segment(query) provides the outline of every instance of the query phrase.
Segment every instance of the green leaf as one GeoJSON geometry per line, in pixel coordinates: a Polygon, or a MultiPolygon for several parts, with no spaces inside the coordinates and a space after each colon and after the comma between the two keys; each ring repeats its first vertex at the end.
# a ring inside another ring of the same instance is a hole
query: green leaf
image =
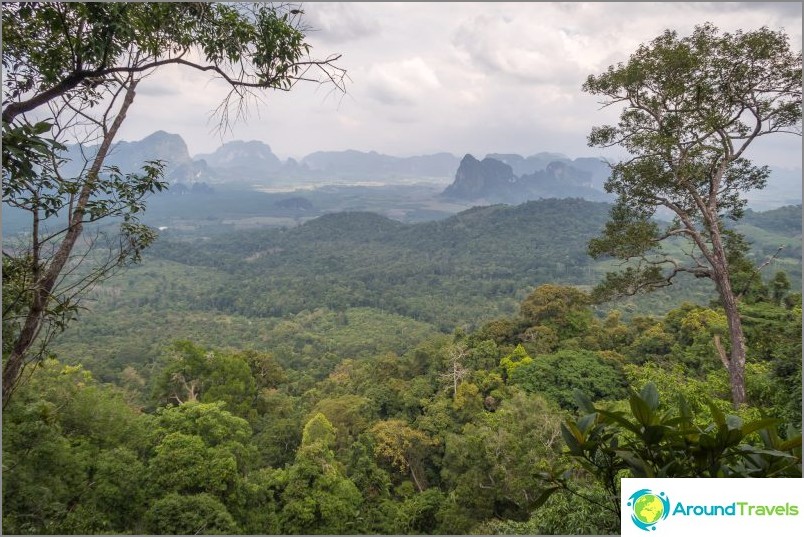
{"type": "Polygon", "coordinates": [[[647,445],[653,445],[657,444],[665,438],[665,434],[668,430],[665,426],[651,425],[646,426],[642,436],[643,439],[647,445]]]}
{"type": "Polygon", "coordinates": [[[640,457],[632,452],[623,450],[616,453],[624,460],[631,470],[632,476],[636,478],[648,478],[655,477],[655,473],[651,467],[640,457]]]}
{"type": "Polygon", "coordinates": [[[724,413],[712,402],[708,400],[707,405],[710,409],[711,414],[713,419],[715,423],[719,429],[726,429],[727,427],[724,413]]]}
{"type": "Polygon", "coordinates": [[[573,398],[577,405],[579,409],[587,413],[587,414],[591,414],[596,412],[594,405],[591,400],[586,394],[585,392],[579,389],[574,389],[572,393],[573,393],[573,398]]]}
{"type": "Polygon", "coordinates": [[[554,487],[550,487],[543,490],[540,493],[533,502],[531,507],[534,509],[541,507],[556,491],[561,490],[562,487],[556,486],[554,487]]]}
{"type": "Polygon", "coordinates": [[[597,414],[588,414],[583,416],[578,420],[577,425],[581,432],[585,433],[590,430],[591,427],[594,426],[597,420],[597,414]]]}
{"type": "Polygon", "coordinates": [[[648,406],[650,410],[655,411],[659,406],[659,395],[656,386],[653,382],[648,382],[643,388],[640,393],[640,397],[645,401],[648,406]]]}
{"type": "Polygon", "coordinates": [[[741,429],[743,434],[743,435],[747,436],[761,429],[766,429],[774,426],[778,424],[780,420],[773,418],[765,418],[767,419],[756,420],[743,425],[741,429]]]}
{"type": "Polygon", "coordinates": [[[611,412],[602,410],[598,410],[599,414],[604,417],[608,420],[612,421],[627,429],[637,435],[641,434],[641,428],[637,425],[631,422],[626,419],[619,413],[611,412]]]}
{"type": "Polygon", "coordinates": [[[579,455],[583,453],[581,446],[583,442],[582,436],[575,425],[570,422],[561,423],[561,430],[562,436],[570,452],[575,455],[579,455]]]}
{"type": "Polygon", "coordinates": [[[629,399],[631,410],[637,421],[644,426],[648,426],[652,423],[653,413],[647,402],[641,398],[638,394],[632,393],[629,399]]]}

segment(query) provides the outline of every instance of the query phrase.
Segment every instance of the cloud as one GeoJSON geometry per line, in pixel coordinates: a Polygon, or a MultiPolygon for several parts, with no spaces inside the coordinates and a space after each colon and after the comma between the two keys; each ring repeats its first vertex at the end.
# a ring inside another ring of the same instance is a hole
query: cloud
{"type": "Polygon", "coordinates": [[[488,71],[492,75],[500,75],[524,83],[575,83],[580,79],[582,70],[578,57],[588,52],[587,41],[584,35],[575,33],[566,28],[550,24],[529,16],[513,16],[504,11],[500,13],[479,15],[463,23],[455,32],[452,42],[458,51],[463,53],[467,67],[488,71]]]}
{"type": "Polygon", "coordinates": [[[145,95],[153,97],[163,97],[172,96],[180,94],[180,91],[172,84],[162,82],[156,83],[149,83],[150,81],[146,79],[145,81],[138,86],[137,91],[140,95],[145,95]]]}
{"type": "Polygon", "coordinates": [[[395,105],[409,105],[426,98],[428,93],[441,87],[441,83],[435,72],[430,67],[420,56],[411,59],[373,64],[367,72],[365,83],[368,95],[384,104],[395,105]]]}
{"type": "Polygon", "coordinates": [[[322,2],[305,4],[304,8],[305,14],[305,22],[312,28],[308,34],[323,42],[340,43],[362,39],[375,35],[380,31],[381,25],[378,19],[369,16],[360,4],[352,3],[336,3],[322,2]]]}
{"type": "MultiPolygon", "coordinates": [[[[801,3],[594,2],[448,3],[306,3],[304,20],[317,30],[308,33],[315,55],[337,51],[350,77],[347,95],[331,94],[327,86],[300,84],[290,92],[264,93],[264,104],[254,106],[250,120],[236,124],[227,138],[259,139],[269,143],[278,155],[300,157],[317,150],[338,149],[375,150],[391,154],[420,154],[446,150],[455,154],[554,151],[576,156],[596,153],[585,145],[591,126],[616,122],[620,111],[613,107],[601,109],[595,98],[580,89],[587,75],[603,73],[608,66],[628,59],[635,49],[670,28],[688,36],[695,25],[710,21],[724,31],[751,30],[764,25],[774,29],[787,28],[793,49],[801,49],[801,3]]],[[[210,75],[185,69],[160,69],[159,74],[144,82],[126,125],[128,139],[139,139],[158,129],[182,134],[193,152],[211,152],[225,140],[212,135],[208,115],[226,94],[225,84],[210,81],[210,75]]],[[[758,146],[757,160],[800,167],[801,147],[783,137],[769,137],[766,146],[758,146]],[[785,149],[763,158],[779,142],[785,149]]]]}

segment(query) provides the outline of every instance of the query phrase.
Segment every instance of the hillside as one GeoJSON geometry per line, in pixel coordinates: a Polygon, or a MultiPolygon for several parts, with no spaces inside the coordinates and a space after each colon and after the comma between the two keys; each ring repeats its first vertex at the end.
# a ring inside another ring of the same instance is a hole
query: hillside
{"type": "Polygon", "coordinates": [[[337,310],[360,306],[375,307],[434,323],[443,329],[481,317],[493,316],[509,308],[516,292],[557,277],[572,283],[590,283],[589,261],[585,254],[586,242],[601,229],[607,217],[608,206],[579,200],[546,200],[513,207],[495,206],[472,209],[443,220],[407,225],[370,213],[343,213],[326,215],[295,228],[220,235],[198,244],[184,241],[174,242],[167,235],[149,254],[156,259],[225,271],[233,280],[232,285],[203,294],[197,306],[259,317],[283,315],[321,306],[337,310]],[[585,213],[584,220],[568,219],[567,215],[585,213]]]}
{"type": "MultiPolygon", "coordinates": [[[[365,329],[367,336],[386,343],[376,349],[399,349],[402,343],[390,335],[407,333],[410,345],[426,333],[449,332],[459,325],[470,329],[498,317],[516,313],[523,297],[539,284],[557,282],[592,288],[612,266],[608,261],[595,262],[586,255],[586,242],[599,231],[608,217],[609,205],[575,199],[535,201],[516,206],[499,205],[474,208],[442,220],[407,224],[368,212],[329,213],[297,227],[221,232],[204,237],[166,230],[146,255],[145,261],[97,290],[90,310],[60,340],[56,348],[75,355],[76,351],[97,370],[112,373],[128,363],[143,363],[156,357],[170,340],[187,338],[211,345],[225,343],[236,347],[281,348],[288,329],[279,320],[293,320],[294,325],[307,325],[310,315],[320,315],[337,325],[359,308],[369,317],[385,318],[386,330],[365,329]]],[[[794,222],[800,206],[763,213],[751,213],[739,228],[753,239],[757,263],[776,250],[781,239],[792,246],[782,251],[763,276],[770,278],[776,270],[786,270],[793,282],[800,281],[800,230],[780,222],[794,222]]],[[[713,294],[706,281],[682,280],[667,290],[608,304],[599,313],[616,307],[627,317],[638,313],[661,312],[688,299],[705,304],[713,294]]],[[[282,351],[287,360],[311,359],[327,352],[329,337],[311,336],[307,351],[282,351]]]]}

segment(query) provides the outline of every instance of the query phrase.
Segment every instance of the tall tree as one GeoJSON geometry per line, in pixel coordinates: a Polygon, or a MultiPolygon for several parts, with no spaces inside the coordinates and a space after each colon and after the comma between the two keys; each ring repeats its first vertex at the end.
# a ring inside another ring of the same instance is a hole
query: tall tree
{"type": "Polygon", "coordinates": [[[602,299],[614,293],[633,294],[669,285],[682,272],[713,280],[726,316],[731,349],[726,364],[730,377],[733,405],[746,402],[744,371],[746,350],[736,289],[730,264],[729,237],[724,231],[724,220],[741,218],[746,204],[744,192],[764,187],[769,174],[768,166],[756,167],[745,156],[748,149],[760,137],[782,133],[800,134],[802,73],[801,54],[792,51],[786,33],[765,28],[747,32],[721,33],[713,25],[698,25],[690,36],[682,38],[668,30],[648,44],[640,46],[627,63],[609,67],[604,74],[589,77],[583,86],[584,91],[603,97],[604,106],[624,105],[618,125],[594,127],[589,137],[590,146],[605,147],[620,146],[632,156],[614,165],[605,189],[618,196],[602,235],[588,244],[592,257],[610,256],[635,262],[619,273],[609,273],[597,293],[602,299]],[[687,257],[679,259],[661,246],[671,239],[684,240],[687,257]],[[673,222],[663,229],[653,218],[658,209],[671,211],[673,222]]]}
{"type": "Polygon", "coordinates": [[[137,221],[147,195],[164,188],[161,162],[147,162],[142,173],[125,175],[103,163],[135,97],[135,88],[144,77],[169,64],[210,73],[229,85],[229,92],[216,110],[221,129],[246,116],[248,102],[267,90],[290,90],[301,80],[329,84],[342,91],[346,73],[336,65],[338,55],[319,60],[310,57],[301,10],[289,4],[252,3],[232,4],[186,3],[45,3],[5,3],[2,10],[4,91],[2,120],[3,138],[3,204],[29,212],[32,229],[26,241],[4,251],[3,407],[22,377],[26,365],[44,356],[49,336],[65,327],[88,287],[133,260],[155,239],[155,233],[137,221]],[[85,225],[118,217],[123,222],[106,257],[82,272],[74,270],[81,260],[98,260],[88,254],[95,242],[85,243],[85,225]],[[60,154],[66,143],[98,142],[96,152],[87,156],[81,173],[67,172],[60,154]]]}

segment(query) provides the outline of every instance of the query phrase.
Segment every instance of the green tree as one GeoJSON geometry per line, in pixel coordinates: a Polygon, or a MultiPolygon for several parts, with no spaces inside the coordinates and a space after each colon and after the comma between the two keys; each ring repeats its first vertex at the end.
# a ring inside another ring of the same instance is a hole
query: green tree
{"type": "Polygon", "coordinates": [[[360,528],[356,526],[362,502],[362,496],[353,482],[346,477],[340,464],[335,459],[333,451],[336,433],[333,427],[322,413],[318,413],[305,425],[302,437],[302,444],[298,450],[294,464],[286,470],[287,484],[280,498],[283,504],[280,519],[284,533],[299,534],[334,534],[357,533],[360,528]]]}
{"type": "Polygon", "coordinates": [[[409,472],[419,492],[423,491],[428,487],[424,475],[424,461],[429,450],[436,445],[436,441],[423,432],[413,428],[403,421],[395,419],[377,422],[371,430],[375,443],[375,454],[389,461],[394,467],[403,472],[409,472]]]}
{"type": "Polygon", "coordinates": [[[169,494],[158,500],[151,506],[145,517],[145,528],[148,533],[158,535],[195,535],[200,534],[219,535],[238,534],[239,529],[232,516],[221,502],[212,495],[205,493],[190,495],[181,495],[175,492],[169,494]]]}
{"type": "Polygon", "coordinates": [[[595,127],[589,137],[589,145],[601,147],[621,146],[632,158],[614,165],[605,189],[618,197],[602,236],[588,243],[592,257],[608,255],[637,262],[620,273],[609,273],[599,293],[602,298],[613,293],[631,294],[669,285],[678,274],[685,273],[713,280],[726,315],[731,348],[728,363],[734,406],[746,402],[744,373],[746,349],[738,305],[738,292],[733,281],[723,220],[741,218],[745,205],[744,192],[764,186],[770,169],[752,165],[745,155],[752,143],[762,136],[799,131],[801,122],[801,54],[791,50],[786,34],[763,28],[755,31],[720,34],[711,24],[697,26],[691,36],[682,38],[668,30],[648,44],[640,46],[627,62],[610,67],[604,74],[589,77],[583,86],[584,91],[602,96],[604,106],[624,105],[618,125],[595,127]],[[688,263],[660,247],[672,238],[690,243],[688,263]],[[663,230],[652,218],[660,208],[671,212],[675,220],[663,230]]]}
{"type": "Polygon", "coordinates": [[[542,397],[515,390],[510,398],[504,401],[495,412],[479,414],[473,422],[465,425],[459,434],[447,433],[441,474],[455,501],[455,506],[452,510],[453,527],[446,529],[452,533],[467,532],[474,523],[493,517],[525,519],[540,497],[539,469],[546,470],[559,455],[561,445],[560,434],[560,421],[555,408],[542,397]]]}
{"type": "Polygon", "coordinates": [[[774,275],[774,277],[770,283],[771,297],[774,303],[781,305],[784,298],[790,290],[791,287],[789,279],[786,273],[781,270],[774,275]]]}
{"type": "Polygon", "coordinates": [[[521,304],[520,308],[521,314],[531,327],[546,327],[551,328],[555,335],[545,331],[531,331],[524,334],[524,339],[538,341],[545,339],[549,342],[543,344],[551,347],[551,339],[556,338],[563,340],[583,335],[588,329],[592,321],[592,314],[589,308],[591,301],[589,294],[573,287],[551,284],[545,284],[536,288],[521,304]]]}
{"type": "Polygon", "coordinates": [[[4,92],[2,120],[3,203],[30,213],[31,231],[25,242],[6,252],[22,270],[7,291],[16,291],[10,311],[4,306],[3,407],[7,403],[27,364],[41,358],[53,333],[66,328],[87,288],[133,260],[155,239],[155,232],[137,221],[147,195],[167,186],[161,181],[162,162],[147,162],[141,174],[123,174],[119,169],[104,167],[105,159],[135,97],[137,86],[144,77],[169,64],[209,73],[224,81],[231,90],[217,109],[221,129],[247,114],[247,101],[265,90],[289,90],[300,81],[327,82],[342,90],[345,72],[335,65],[339,55],[317,60],[310,57],[301,19],[302,11],[292,6],[263,3],[83,3],[5,3],[2,11],[4,92]],[[118,218],[123,221],[104,258],[90,256],[83,240],[86,225],[118,218]],[[100,142],[79,173],[68,172],[59,153],[67,142],[100,142]],[[82,273],[74,271],[76,262],[89,259],[94,263],[82,273]],[[5,323],[7,314],[15,314],[14,323],[5,323]]]}
{"type": "Polygon", "coordinates": [[[345,451],[353,442],[356,438],[368,428],[372,420],[371,401],[367,398],[355,395],[344,395],[342,396],[323,399],[316,404],[313,410],[313,414],[322,413],[337,431],[336,446],[338,451],[345,451]]]}
{"type": "Polygon", "coordinates": [[[219,401],[226,403],[227,409],[238,416],[250,418],[255,417],[254,403],[257,396],[256,382],[252,374],[252,369],[247,362],[249,354],[207,350],[188,341],[179,341],[172,344],[166,352],[164,367],[156,375],[153,392],[154,399],[161,404],[192,402],[198,401],[208,403],[219,401]]]}
{"type": "Polygon", "coordinates": [[[54,360],[45,360],[34,370],[30,381],[23,386],[3,413],[3,532],[7,534],[35,534],[102,533],[130,531],[145,509],[144,471],[140,457],[146,446],[146,418],[127,405],[118,390],[100,385],[81,367],[63,365],[54,360]]]}
{"type": "Polygon", "coordinates": [[[533,363],[533,358],[530,357],[524,347],[520,344],[515,348],[513,352],[503,357],[500,362],[500,366],[503,370],[505,374],[505,378],[510,378],[515,370],[520,367],[533,363]]]}
{"type": "Polygon", "coordinates": [[[538,356],[531,362],[517,367],[512,373],[508,383],[521,387],[528,392],[540,394],[557,403],[563,408],[569,409],[574,407],[573,391],[579,389],[591,395],[595,400],[602,399],[616,400],[625,395],[625,378],[618,363],[606,358],[598,352],[566,350],[554,354],[538,356]]]}

